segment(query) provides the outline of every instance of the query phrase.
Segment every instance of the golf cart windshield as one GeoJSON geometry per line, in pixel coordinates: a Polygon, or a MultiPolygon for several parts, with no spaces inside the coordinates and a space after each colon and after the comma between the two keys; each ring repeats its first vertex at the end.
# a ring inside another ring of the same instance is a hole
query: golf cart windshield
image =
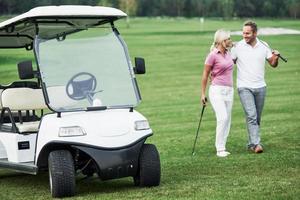
{"type": "Polygon", "coordinates": [[[104,106],[112,108],[127,107],[134,107],[138,104],[140,100],[131,64],[125,44],[118,34],[113,31],[111,27],[92,28],[78,29],[62,27],[63,25],[46,25],[39,25],[39,34],[35,40],[35,49],[44,89],[46,100],[51,109],[59,112],[63,111],[82,110],[92,107],[102,107],[104,106]],[[61,33],[61,29],[65,30],[60,36],[57,32],[61,33]]]}

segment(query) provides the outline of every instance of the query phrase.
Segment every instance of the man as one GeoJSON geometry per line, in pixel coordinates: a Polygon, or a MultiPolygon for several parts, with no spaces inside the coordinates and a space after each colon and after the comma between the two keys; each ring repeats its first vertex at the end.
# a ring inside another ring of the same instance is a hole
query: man
{"type": "Polygon", "coordinates": [[[270,65],[275,68],[278,64],[279,52],[275,50],[272,52],[267,44],[257,38],[257,26],[255,22],[251,21],[244,22],[243,31],[243,40],[237,43],[232,50],[232,57],[237,66],[237,86],[239,97],[245,113],[248,133],[249,138],[248,149],[256,153],[262,153],[263,149],[260,138],[260,124],[262,111],[263,109],[266,92],[266,84],[264,79],[265,69],[265,60],[267,60],[270,65]]]}

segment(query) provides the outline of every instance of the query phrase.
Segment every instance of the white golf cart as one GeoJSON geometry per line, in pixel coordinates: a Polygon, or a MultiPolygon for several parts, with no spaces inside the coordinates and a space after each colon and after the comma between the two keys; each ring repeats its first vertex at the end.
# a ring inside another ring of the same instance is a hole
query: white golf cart
{"type": "Polygon", "coordinates": [[[43,170],[49,170],[50,189],[53,197],[73,196],[75,192],[75,174],[81,173],[87,176],[91,176],[96,173],[103,180],[125,177],[133,177],[135,186],[156,186],[160,184],[160,161],[158,152],[155,146],[151,144],[144,144],[147,138],[153,134],[146,118],[133,109],[142,101],[135,76],[146,72],[143,58],[136,58],[136,67],[132,67],[127,48],[117,29],[114,25],[114,21],[127,16],[123,12],[117,9],[105,7],[77,6],[48,6],[35,8],[26,13],[0,23],[0,48],[25,48],[30,53],[34,52],[35,62],[34,68],[31,61],[23,61],[18,64],[19,79],[8,85],[0,85],[0,167],[34,175],[43,170]],[[51,110],[44,114],[44,109],[51,110]]]}

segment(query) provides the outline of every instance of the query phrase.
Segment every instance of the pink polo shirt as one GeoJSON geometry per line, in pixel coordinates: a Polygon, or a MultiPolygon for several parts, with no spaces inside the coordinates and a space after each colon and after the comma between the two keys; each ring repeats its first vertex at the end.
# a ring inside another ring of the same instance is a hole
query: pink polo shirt
{"type": "Polygon", "coordinates": [[[206,57],[205,64],[210,65],[212,66],[211,71],[211,75],[212,85],[228,86],[232,87],[233,85],[233,66],[234,64],[230,54],[227,50],[224,56],[223,56],[219,50],[215,48],[214,50],[210,52],[208,56],[206,57]]]}

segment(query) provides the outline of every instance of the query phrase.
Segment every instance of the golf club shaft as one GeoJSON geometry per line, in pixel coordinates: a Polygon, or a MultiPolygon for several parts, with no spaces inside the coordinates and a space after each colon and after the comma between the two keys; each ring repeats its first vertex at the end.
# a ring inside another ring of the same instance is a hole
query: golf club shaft
{"type": "Polygon", "coordinates": [[[200,118],[197,130],[196,135],[193,146],[192,155],[194,154],[195,150],[195,148],[197,140],[199,133],[199,131],[203,115],[205,107],[207,106],[205,105],[203,105],[200,118]]]}
{"type": "Polygon", "coordinates": [[[279,56],[278,54],[279,58],[285,62],[287,62],[287,59],[283,57],[279,54],[279,56]]]}
{"type": "MultiPolygon", "coordinates": [[[[278,56],[282,61],[287,62],[287,59],[283,57],[279,54],[278,56]]],[[[272,51],[272,49],[267,45],[263,42],[259,40],[260,42],[261,43],[266,47],[272,51]]]]}

